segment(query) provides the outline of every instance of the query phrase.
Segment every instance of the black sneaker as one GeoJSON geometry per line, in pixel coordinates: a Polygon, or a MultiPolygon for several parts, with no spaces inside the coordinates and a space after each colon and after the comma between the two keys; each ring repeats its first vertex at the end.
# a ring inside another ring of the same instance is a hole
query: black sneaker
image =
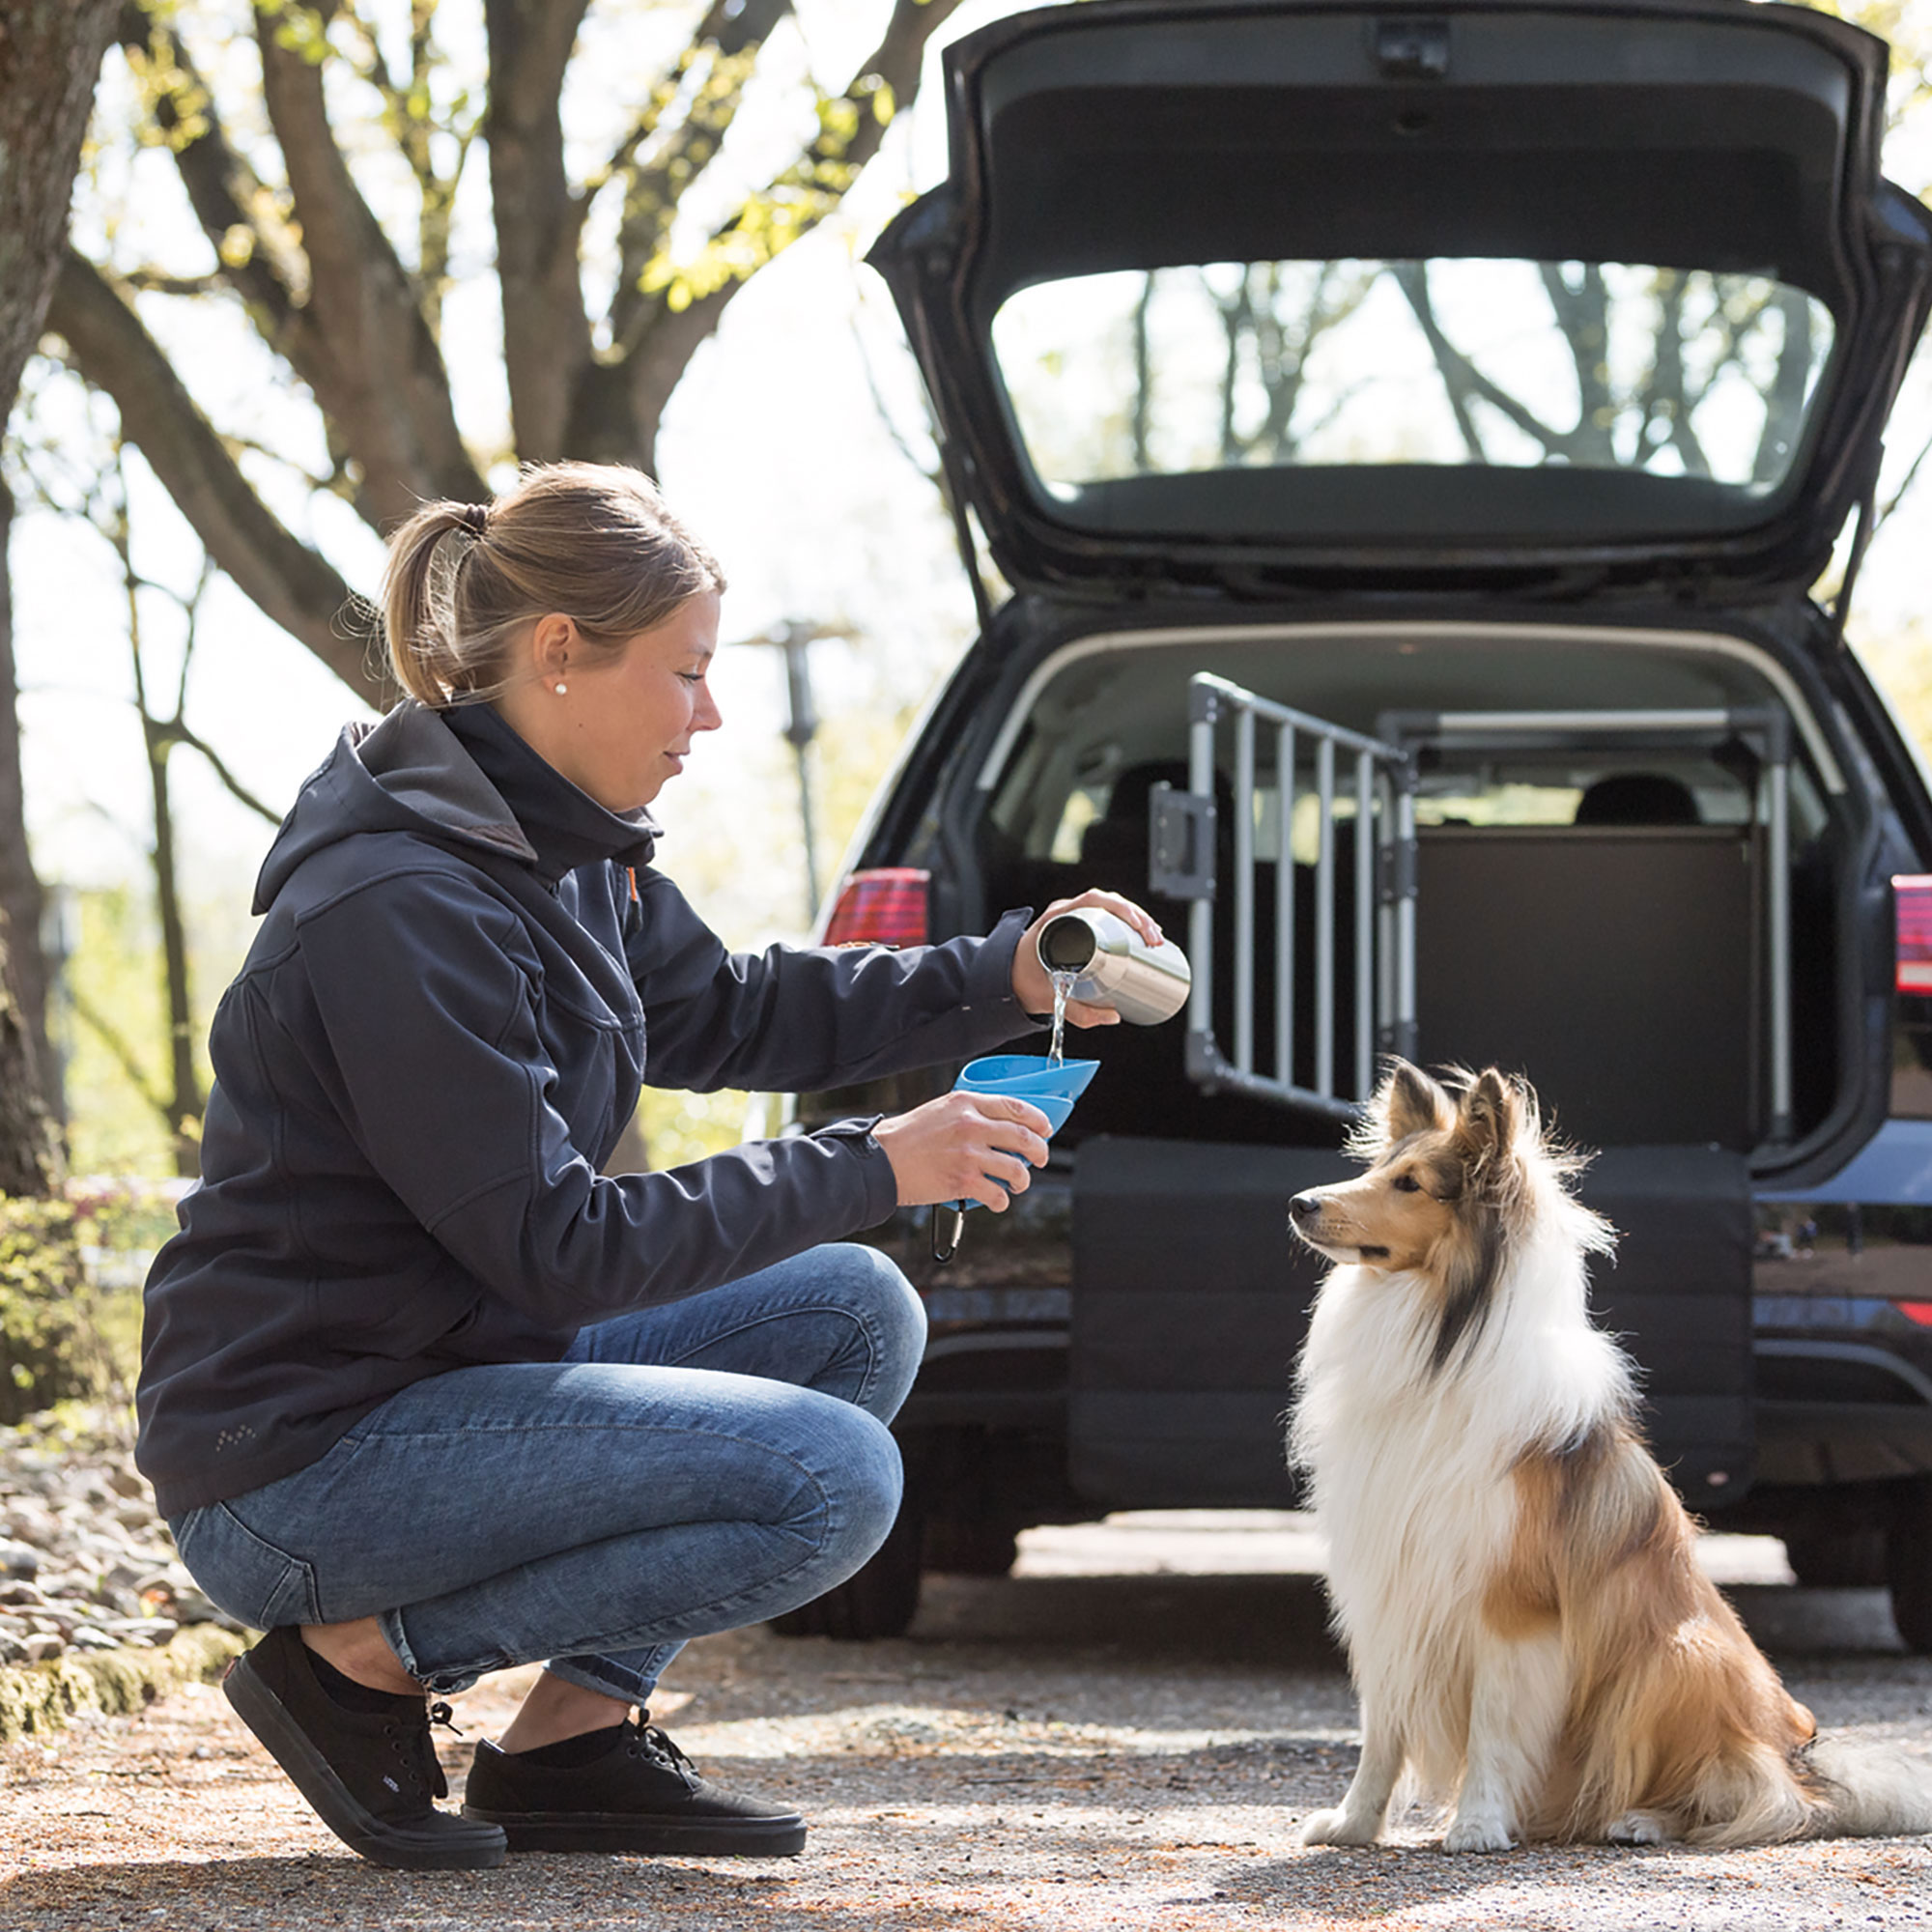
{"type": "Polygon", "coordinates": [[[589,1737],[573,1752],[557,1747],[510,1754],[486,1740],[478,1744],[468,1782],[464,1816],[502,1828],[512,1851],[600,1851],[679,1856],[793,1856],[803,1850],[807,1829],[800,1814],[781,1805],[723,1793],[700,1776],[681,1749],[658,1727],[631,1719],[593,1736],[611,1741],[601,1752],[589,1737]],[[538,1762],[555,1756],[583,1756],[580,1763],[538,1762]]]}
{"type": "Polygon", "coordinates": [[[226,1698],[330,1830],[355,1851],[377,1864],[405,1869],[478,1869],[502,1864],[508,1853],[503,1833],[437,1809],[431,1800],[448,1793],[431,1740],[430,1723],[449,1719],[446,1704],[428,1709],[422,1696],[385,1697],[386,1709],[350,1710],[326,1691],[297,1629],[286,1626],[268,1633],[262,1642],[231,1663],[222,1681],[226,1698]]]}

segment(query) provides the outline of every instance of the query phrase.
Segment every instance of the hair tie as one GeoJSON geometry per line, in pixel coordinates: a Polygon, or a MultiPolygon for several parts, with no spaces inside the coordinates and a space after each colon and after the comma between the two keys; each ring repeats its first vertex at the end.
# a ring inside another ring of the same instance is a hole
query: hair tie
{"type": "Polygon", "coordinates": [[[459,519],[463,526],[479,539],[487,533],[488,514],[488,505],[473,502],[461,504],[458,508],[459,519]]]}

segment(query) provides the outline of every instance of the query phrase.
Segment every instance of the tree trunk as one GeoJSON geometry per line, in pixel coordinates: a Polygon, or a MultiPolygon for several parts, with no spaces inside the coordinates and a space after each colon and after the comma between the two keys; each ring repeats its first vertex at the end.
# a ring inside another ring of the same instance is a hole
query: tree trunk
{"type": "Polygon", "coordinates": [[[119,10],[118,0],[0,0],[0,401],[10,412],[26,361],[38,343],[67,225],[71,195],[101,59],[119,10]]]}
{"type": "Polygon", "coordinates": [[[193,1054],[194,1039],[188,974],[187,939],[175,861],[175,832],[168,778],[169,736],[144,713],[143,723],[149,765],[155,835],[152,860],[162,936],[162,991],[168,1017],[169,1054],[169,1122],[177,1175],[191,1179],[200,1174],[198,1134],[203,1106],[193,1054]]]}
{"type": "Polygon", "coordinates": [[[4,914],[0,916],[0,1196],[44,1197],[52,1192],[57,1170],[46,1110],[41,1097],[38,1067],[8,967],[4,914]]]}
{"type": "Polygon", "coordinates": [[[56,1117],[61,1114],[55,1065],[46,1035],[47,970],[40,940],[43,893],[26,840],[13,638],[11,581],[6,565],[14,505],[10,491],[0,482],[0,909],[9,934],[16,936],[9,949],[20,1020],[40,1076],[40,1091],[56,1117]]]}
{"type": "MultiPolygon", "coordinates": [[[[0,423],[11,412],[24,367],[40,337],[65,234],[72,185],[104,48],[119,11],[119,0],[0,0],[0,423]]],[[[0,608],[0,908],[15,917],[10,940],[15,972],[0,972],[0,1193],[45,1194],[52,1185],[54,1168],[35,1037],[43,1034],[44,968],[39,942],[39,886],[32,869],[19,808],[18,739],[9,598],[0,608]]]]}

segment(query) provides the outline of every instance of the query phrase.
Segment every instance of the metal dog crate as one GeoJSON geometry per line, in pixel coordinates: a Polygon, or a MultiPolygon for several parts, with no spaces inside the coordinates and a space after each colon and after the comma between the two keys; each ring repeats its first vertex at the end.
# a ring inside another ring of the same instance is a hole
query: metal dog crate
{"type": "Polygon", "coordinates": [[[1188,902],[1194,977],[1186,1047],[1188,1076],[1208,1092],[1232,1091],[1335,1119],[1353,1118],[1372,1090],[1378,1055],[1496,1064],[1526,1072],[1559,1110],[1565,1130],[1598,1144],[1711,1143],[1743,1149],[1789,1139],[1792,1116],[1788,720],[1775,707],[1575,711],[1384,712],[1369,737],[1204,673],[1190,679],[1189,784],[1153,788],[1150,886],[1188,902]],[[1752,752],[1759,773],[1747,826],[1417,827],[1416,799],[1424,753],[1586,754],[1731,746],[1752,752]],[[1232,898],[1232,973],[1216,990],[1215,903],[1232,898]],[[1312,799],[1317,838],[1313,867],[1293,861],[1293,820],[1312,799]],[[1232,841],[1217,838],[1216,770],[1234,818],[1232,841]]]}

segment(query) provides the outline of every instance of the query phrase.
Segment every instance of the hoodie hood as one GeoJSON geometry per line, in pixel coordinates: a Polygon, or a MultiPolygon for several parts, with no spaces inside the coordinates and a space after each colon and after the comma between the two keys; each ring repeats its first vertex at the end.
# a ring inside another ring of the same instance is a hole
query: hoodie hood
{"type": "Polygon", "coordinates": [[[603,858],[641,867],[653,858],[659,828],[646,810],[622,815],[609,811],[554,770],[487,705],[445,714],[408,699],[375,724],[345,726],[330,756],[303,784],[270,848],[256,885],[252,911],[265,915],[294,871],[315,853],[348,837],[376,832],[404,832],[522,862],[552,882],[576,866],[603,858]]]}

